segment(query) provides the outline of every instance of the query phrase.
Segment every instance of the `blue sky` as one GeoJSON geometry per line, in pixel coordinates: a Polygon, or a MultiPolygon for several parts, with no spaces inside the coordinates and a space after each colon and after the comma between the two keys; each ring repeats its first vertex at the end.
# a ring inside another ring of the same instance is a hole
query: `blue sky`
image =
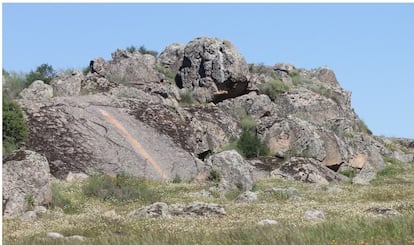
{"type": "Polygon", "coordinates": [[[168,45],[175,42],[186,43],[198,36],[212,36],[231,41],[245,57],[248,63],[262,63],[270,65],[280,62],[293,63],[296,67],[309,69],[326,66],[334,70],[339,81],[345,89],[352,91],[352,104],[356,111],[374,133],[378,135],[407,137],[414,138],[414,115],[413,111],[414,79],[414,4],[284,4],[278,3],[256,4],[147,4],[140,3],[120,4],[10,4],[3,4],[3,69],[18,71],[29,71],[43,63],[48,63],[56,69],[77,68],[86,67],[91,59],[98,57],[110,59],[110,54],[118,48],[124,48],[131,45],[142,46],[160,52],[168,45]]]}

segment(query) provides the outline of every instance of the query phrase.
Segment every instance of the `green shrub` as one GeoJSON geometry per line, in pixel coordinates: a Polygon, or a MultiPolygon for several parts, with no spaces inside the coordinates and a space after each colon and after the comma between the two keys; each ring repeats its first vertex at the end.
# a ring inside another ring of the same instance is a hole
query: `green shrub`
{"type": "Polygon", "coordinates": [[[27,205],[27,209],[28,211],[32,211],[34,208],[35,204],[35,200],[33,196],[34,195],[28,195],[26,198],[27,205]]]}
{"type": "Polygon", "coordinates": [[[363,120],[359,120],[358,123],[358,128],[361,133],[365,134],[372,135],[372,131],[371,131],[363,120]]]}
{"type": "Polygon", "coordinates": [[[128,47],[127,46],[126,50],[131,53],[137,52],[137,50],[136,46],[132,45],[128,47]]]}
{"type": "Polygon", "coordinates": [[[243,193],[243,191],[239,189],[235,189],[231,190],[225,193],[225,198],[228,200],[232,201],[234,200],[243,193]]]}
{"type": "Polygon", "coordinates": [[[13,101],[3,100],[3,114],[2,118],[3,122],[3,147],[6,152],[7,153],[15,149],[17,144],[25,141],[28,137],[28,128],[25,121],[22,110],[18,103],[13,101]]]}
{"type": "Polygon", "coordinates": [[[67,214],[74,214],[78,212],[81,206],[77,204],[69,198],[70,194],[66,193],[65,194],[65,189],[60,185],[56,183],[52,183],[51,187],[52,193],[52,198],[51,207],[54,208],[61,208],[64,213],[67,214]]]}
{"type": "Polygon", "coordinates": [[[254,133],[249,130],[243,130],[242,134],[240,138],[237,143],[237,147],[242,151],[243,155],[247,158],[251,158],[261,156],[265,156],[269,154],[269,150],[266,146],[262,144],[258,136],[254,133]]]}
{"type": "Polygon", "coordinates": [[[244,117],[243,117],[240,122],[241,126],[243,130],[248,130],[250,131],[255,129],[256,127],[256,123],[254,119],[248,116],[244,117]]]}
{"type": "Polygon", "coordinates": [[[356,176],[356,171],[353,169],[347,169],[345,170],[339,172],[339,173],[347,177],[352,179],[353,178],[356,176]]]}
{"type": "Polygon", "coordinates": [[[180,105],[183,106],[189,106],[193,104],[194,104],[194,100],[191,92],[187,91],[188,92],[180,93],[180,98],[181,98],[179,102],[180,105]]]}
{"type": "Polygon", "coordinates": [[[279,79],[275,79],[266,83],[259,85],[259,92],[263,94],[265,94],[269,96],[272,101],[273,99],[273,101],[277,99],[281,93],[288,91],[291,87],[291,86],[285,83],[279,79]]]}
{"type": "Polygon", "coordinates": [[[83,191],[86,196],[95,197],[105,201],[111,201],[115,202],[118,201],[122,202],[131,201],[140,201],[145,204],[154,202],[159,201],[160,197],[158,193],[153,189],[151,189],[148,181],[143,178],[137,178],[123,174],[119,174],[115,177],[107,175],[95,175],[90,177],[87,182],[83,188],[83,191]]]}
{"type": "Polygon", "coordinates": [[[177,174],[176,175],[172,181],[172,183],[181,183],[182,181],[181,177],[177,174]]]}
{"type": "Polygon", "coordinates": [[[84,67],[82,70],[83,75],[86,76],[91,70],[90,66],[86,66],[88,67],[84,67]]]}
{"type": "Polygon", "coordinates": [[[211,169],[209,176],[208,175],[208,180],[211,181],[218,183],[221,181],[221,176],[219,170],[215,169],[213,169],[212,171],[211,169]]]}
{"type": "Polygon", "coordinates": [[[146,49],[144,45],[143,45],[139,47],[138,52],[142,54],[149,54],[155,57],[158,55],[158,52],[153,50],[150,50],[146,49]]]}
{"type": "Polygon", "coordinates": [[[32,70],[28,75],[27,73],[26,79],[28,84],[26,85],[29,85],[35,81],[37,80],[41,80],[46,84],[50,84],[50,82],[56,74],[56,72],[52,66],[47,64],[43,64],[39,66],[38,66],[35,71],[32,70]]]}
{"type": "Polygon", "coordinates": [[[291,77],[293,85],[297,86],[302,84],[303,82],[303,80],[299,74],[300,73],[296,70],[293,70],[289,72],[289,76],[291,77]]]}
{"type": "Polygon", "coordinates": [[[377,175],[380,177],[392,177],[396,176],[400,173],[404,172],[404,163],[394,158],[390,157],[384,157],[384,162],[389,163],[389,165],[387,165],[380,171],[379,171],[377,175]]]}
{"type": "Polygon", "coordinates": [[[176,82],[175,81],[176,74],[171,68],[162,66],[160,65],[156,65],[156,70],[164,75],[166,80],[168,80],[168,82],[172,84],[176,82]]]}
{"type": "Polygon", "coordinates": [[[11,100],[17,98],[19,94],[23,89],[27,87],[27,85],[26,74],[22,73],[10,72],[3,70],[3,90],[2,88],[3,95],[3,99],[11,100]]]}

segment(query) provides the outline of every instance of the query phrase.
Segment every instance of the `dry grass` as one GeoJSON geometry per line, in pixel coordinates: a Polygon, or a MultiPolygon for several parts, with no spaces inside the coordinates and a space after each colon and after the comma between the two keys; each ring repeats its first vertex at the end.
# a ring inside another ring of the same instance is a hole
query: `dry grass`
{"type": "Polygon", "coordinates": [[[3,244],[78,244],[74,241],[45,239],[46,233],[54,231],[67,235],[81,235],[88,238],[83,244],[414,244],[414,171],[412,165],[396,175],[381,177],[371,185],[365,186],[347,184],[325,186],[275,179],[259,179],[255,188],[258,192],[259,200],[253,203],[238,203],[231,197],[195,197],[189,193],[209,188],[208,184],[181,183],[175,184],[152,182],[150,187],[156,189],[161,201],[169,203],[189,203],[193,201],[211,202],[224,204],[228,216],[220,217],[178,217],[157,219],[153,218],[131,218],[126,215],[131,211],[140,208],[143,204],[139,202],[121,202],[107,201],[82,195],[82,184],[55,183],[68,191],[71,201],[81,206],[75,214],[65,214],[58,210],[51,210],[47,215],[32,222],[23,222],[18,219],[3,219],[3,244]],[[273,187],[293,187],[299,190],[302,200],[292,200],[268,194],[264,191],[273,187]],[[403,215],[398,217],[376,217],[364,211],[373,207],[384,207],[397,209],[403,215]],[[310,209],[317,209],[325,211],[326,220],[304,220],[304,212],[310,209]],[[280,224],[270,227],[261,227],[256,224],[263,219],[276,219],[280,224]],[[101,215],[112,208],[123,218],[116,220],[105,218],[101,215]]]}

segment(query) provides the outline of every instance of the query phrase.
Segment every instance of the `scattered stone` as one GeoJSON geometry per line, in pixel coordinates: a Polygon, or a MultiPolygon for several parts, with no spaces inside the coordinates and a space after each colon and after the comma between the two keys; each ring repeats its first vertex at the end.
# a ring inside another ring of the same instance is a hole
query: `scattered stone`
{"type": "Polygon", "coordinates": [[[375,179],[376,177],[377,170],[371,166],[367,164],[364,168],[359,171],[356,176],[352,179],[352,183],[355,184],[363,185],[367,185],[369,184],[371,180],[375,179]]]}
{"type": "Polygon", "coordinates": [[[205,216],[226,215],[223,205],[216,204],[212,203],[194,202],[187,205],[177,204],[170,205],[170,206],[165,203],[161,202],[157,202],[150,205],[129,213],[129,216],[136,217],[144,216],[145,217],[161,217],[182,216],[205,216]]]}
{"type": "Polygon", "coordinates": [[[65,237],[66,239],[75,240],[81,241],[85,241],[87,239],[83,236],[78,235],[75,235],[71,236],[65,237]]]}
{"type": "Polygon", "coordinates": [[[132,216],[136,216],[155,217],[168,217],[169,215],[168,205],[166,203],[162,202],[157,202],[150,205],[139,209],[130,213],[129,215],[132,216]]]}
{"type": "Polygon", "coordinates": [[[82,181],[88,178],[89,176],[84,173],[74,173],[70,171],[66,177],[65,180],[68,182],[72,182],[70,183],[75,182],[82,181]]]}
{"type": "Polygon", "coordinates": [[[57,239],[61,239],[65,237],[61,234],[56,232],[49,232],[48,234],[47,232],[47,237],[50,238],[57,239]]]}
{"type": "Polygon", "coordinates": [[[364,211],[375,215],[388,216],[400,216],[401,214],[401,213],[394,209],[390,208],[385,208],[381,207],[377,208],[378,207],[374,207],[366,210],[364,211]]]}
{"type": "Polygon", "coordinates": [[[281,187],[283,188],[278,187],[274,187],[274,188],[269,189],[264,192],[270,193],[279,194],[285,195],[289,197],[298,196],[300,196],[300,194],[298,190],[296,188],[292,187],[281,187]]]}
{"type": "Polygon", "coordinates": [[[275,220],[269,219],[266,219],[259,221],[257,224],[261,226],[265,226],[276,225],[279,223],[275,220]]]}
{"type": "Polygon", "coordinates": [[[197,202],[193,202],[186,206],[184,209],[183,215],[190,215],[209,216],[222,215],[226,215],[226,211],[224,210],[224,206],[219,204],[209,203],[197,202]]]}
{"type": "Polygon", "coordinates": [[[108,211],[107,211],[104,213],[102,215],[103,218],[109,221],[118,222],[119,222],[123,221],[123,217],[117,214],[115,210],[113,209],[108,211]]]}
{"type": "Polygon", "coordinates": [[[195,192],[191,192],[188,194],[192,197],[204,197],[206,198],[211,196],[211,195],[210,191],[204,190],[200,190],[202,191],[195,192]]]}
{"type": "Polygon", "coordinates": [[[19,218],[23,221],[32,221],[36,219],[37,217],[36,212],[32,211],[28,211],[26,212],[19,218]]]}
{"type": "Polygon", "coordinates": [[[236,201],[241,202],[253,202],[258,200],[257,193],[249,191],[247,191],[241,194],[237,197],[236,201]]]}
{"type": "Polygon", "coordinates": [[[325,219],[325,213],[323,211],[317,210],[309,210],[305,212],[304,217],[306,219],[310,219],[308,220],[315,219],[325,219]]]}
{"type": "Polygon", "coordinates": [[[38,101],[47,100],[53,97],[53,88],[49,85],[40,80],[35,80],[29,87],[24,89],[19,94],[21,98],[25,100],[29,100],[38,101]]]}
{"type": "Polygon", "coordinates": [[[305,182],[315,183],[322,184],[327,184],[330,182],[338,182],[345,179],[347,177],[342,176],[328,168],[324,166],[318,161],[311,158],[293,157],[289,160],[280,167],[281,168],[271,172],[271,176],[280,176],[286,178],[290,180],[297,180],[305,182]]]}
{"type": "Polygon", "coordinates": [[[338,193],[343,192],[343,189],[336,185],[332,185],[334,186],[328,186],[326,190],[327,192],[332,193],[338,193]]]}
{"type": "Polygon", "coordinates": [[[47,213],[47,208],[43,206],[35,206],[33,210],[39,218],[40,217],[41,217],[47,213]]]}

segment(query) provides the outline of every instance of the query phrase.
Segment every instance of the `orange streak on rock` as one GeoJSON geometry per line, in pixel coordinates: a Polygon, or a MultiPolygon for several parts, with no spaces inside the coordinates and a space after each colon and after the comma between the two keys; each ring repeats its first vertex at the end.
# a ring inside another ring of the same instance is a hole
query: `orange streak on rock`
{"type": "Polygon", "coordinates": [[[104,118],[116,128],[117,128],[122,135],[126,138],[136,151],[144,157],[144,159],[148,161],[157,172],[163,179],[168,179],[168,177],[165,173],[161,167],[147,152],[143,147],[127,130],[122,124],[107,112],[101,109],[98,109],[104,118]]]}

